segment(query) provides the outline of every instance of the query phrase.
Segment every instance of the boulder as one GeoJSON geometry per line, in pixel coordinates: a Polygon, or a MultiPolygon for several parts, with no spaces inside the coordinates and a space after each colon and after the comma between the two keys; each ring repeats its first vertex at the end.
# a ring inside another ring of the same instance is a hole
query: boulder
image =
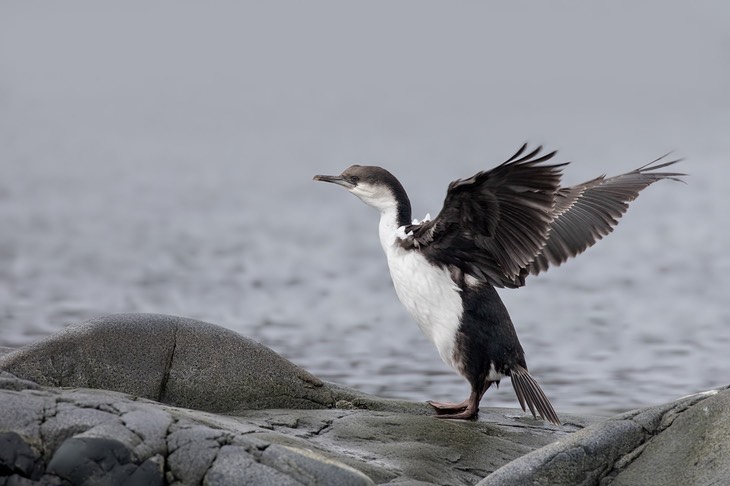
{"type": "Polygon", "coordinates": [[[479,483],[479,486],[536,485],[652,485],[663,486],[671,484],[691,485],[730,484],[730,389],[726,387],[689,396],[667,404],[624,413],[588,427],[557,442],[525,455],[507,464],[479,483]]]}
{"type": "Polygon", "coordinates": [[[332,408],[335,399],[329,388],[320,380],[259,343],[219,326],[187,318],[152,314],[121,314],[91,320],[68,328],[41,341],[0,356],[0,368],[23,378],[45,386],[94,388],[124,392],[168,404],[214,412],[229,412],[240,409],[291,408],[332,408]]]}

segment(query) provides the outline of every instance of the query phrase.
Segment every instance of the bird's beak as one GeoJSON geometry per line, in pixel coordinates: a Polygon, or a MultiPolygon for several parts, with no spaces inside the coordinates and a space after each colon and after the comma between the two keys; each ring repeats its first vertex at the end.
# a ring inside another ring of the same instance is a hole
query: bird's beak
{"type": "Polygon", "coordinates": [[[341,176],[316,175],[313,178],[313,180],[318,181],[328,182],[343,186],[348,189],[352,189],[355,185],[348,181],[341,176]]]}

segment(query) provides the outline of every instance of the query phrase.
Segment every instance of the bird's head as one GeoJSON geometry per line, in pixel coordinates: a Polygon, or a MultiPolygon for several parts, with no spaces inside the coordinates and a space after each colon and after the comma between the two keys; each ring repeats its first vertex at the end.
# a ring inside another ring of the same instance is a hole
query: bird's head
{"type": "Polygon", "coordinates": [[[369,166],[353,165],[337,176],[315,175],[313,180],[333,183],[343,187],[356,196],[368,205],[377,209],[382,212],[395,208],[407,198],[405,191],[399,181],[389,171],[377,166],[369,166]]]}

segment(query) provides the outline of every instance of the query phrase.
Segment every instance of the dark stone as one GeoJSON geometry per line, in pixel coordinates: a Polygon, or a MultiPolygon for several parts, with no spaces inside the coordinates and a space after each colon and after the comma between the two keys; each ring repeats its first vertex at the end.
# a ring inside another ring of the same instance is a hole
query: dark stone
{"type": "Polygon", "coordinates": [[[39,453],[27,443],[23,439],[20,435],[14,432],[0,432],[0,477],[9,476],[16,474],[28,479],[37,480],[43,473],[44,465],[39,453]]]}
{"type": "Polygon", "coordinates": [[[134,463],[132,452],[122,443],[114,439],[108,438],[73,437],[64,441],[54,454],[47,468],[47,472],[66,480],[73,484],[146,485],[159,485],[164,484],[164,475],[159,465],[147,460],[141,467],[134,463]]]}

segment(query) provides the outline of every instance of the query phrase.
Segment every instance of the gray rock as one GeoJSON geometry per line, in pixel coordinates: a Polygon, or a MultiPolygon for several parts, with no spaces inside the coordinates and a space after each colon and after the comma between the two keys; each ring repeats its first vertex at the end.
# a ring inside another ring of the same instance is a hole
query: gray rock
{"type": "Polygon", "coordinates": [[[326,408],[334,405],[335,399],[330,389],[320,380],[262,345],[216,325],[179,317],[150,314],[121,314],[91,320],[68,328],[41,341],[0,356],[0,369],[45,386],[80,387],[119,391],[169,404],[214,412],[228,412],[240,409],[287,408],[326,408]]]}
{"type": "Polygon", "coordinates": [[[216,456],[214,461],[205,475],[203,484],[207,486],[225,486],[229,485],[252,486],[266,485],[271,486],[298,486],[303,484],[291,477],[256,461],[250,453],[243,447],[230,445],[226,445],[221,447],[216,456]]]}
{"type": "Polygon", "coordinates": [[[724,485],[730,484],[730,412],[730,392],[726,391],[721,393],[703,394],[678,403],[664,414],[662,420],[641,447],[617,464],[602,484],[623,485],[643,484],[650,485],[682,484],[693,485],[711,484],[724,485]]]}
{"type": "Polygon", "coordinates": [[[507,464],[479,483],[480,486],[515,485],[604,485],[730,484],[730,390],[725,388],[690,396],[668,404],[625,413],[588,427],[555,443],[537,450],[507,464]]]}
{"type": "Polygon", "coordinates": [[[8,475],[16,475],[33,480],[39,479],[43,475],[42,463],[39,451],[26,442],[17,432],[0,432],[0,474],[8,475]]]}
{"type": "Polygon", "coordinates": [[[41,342],[0,356],[0,484],[132,484],[217,485],[238,484],[309,485],[430,484],[529,485],[730,484],[730,389],[689,396],[672,403],[626,413],[607,420],[563,415],[560,428],[534,419],[516,410],[483,409],[478,421],[435,420],[428,405],[374,397],[335,384],[322,382],[263,346],[217,326],[177,317],[135,314],[104,318],[81,324],[41,342]]]}
{"type": "Polygon", "coordinates": [[[80,484],[147,485],[151,486],[164,484],[164,476],[159,460],[152,458],[140,465],[135,464],[132,452],[121,442],[112,438],[86,437],[72,437],[63,442],[55,452],[47,467],[47,473],[68,481],[72,484],[80,484]]]}
{"type": "Polygon", "coordinates": [[[175,407],[113,391],[40,387],[20,390],[0,390],[0,429],[8,434],[19,454],[4,459],[9,466],[0,472],[0,482],[11,475],[20,481],[43,474],[42,481],[49,484],[92,483],[102,477],[117,484],[157,483],[162,477],[167,484],[184,485],[267,484],[360,485],[397,481],[403,484],[472,484],[506,462],[580,429],[586,421],[564,417],[568,425],[561,428],[546,425],[513,410],[485,409],[480,422],[443,421],[421,413],[422,405],[357,395],[355,391],[340,394],[343,409],[289,409],[240,411],[234,416],[175,407]]]}
{"type": "Polygon", "coordinates": [[[0,371],[0,389],[20,391],[26,389],[38,389],[39,385],[34,382],[26,380],[21,380],[13,374],[4,371],[0,371]]]}
{"type": "Polygon", "coordinates": [[[290,476],[302,484],[336,484],[342,486],[369,486],[374,484],[370,478],[356,469],[345,465],[337,461],[331,460],[324,456],[307,449],[272,444],[271,446],[267,447],[261,456],[261,463],[265,464],[290,476]]]}

